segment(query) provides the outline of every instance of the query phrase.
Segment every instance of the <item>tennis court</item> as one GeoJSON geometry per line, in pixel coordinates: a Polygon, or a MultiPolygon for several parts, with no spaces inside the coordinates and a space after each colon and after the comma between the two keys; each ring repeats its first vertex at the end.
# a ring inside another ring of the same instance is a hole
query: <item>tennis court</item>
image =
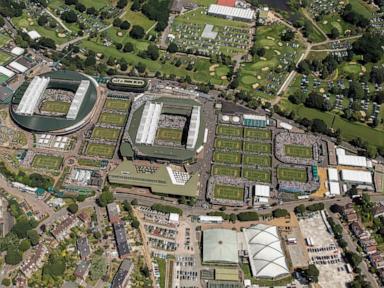
{"type": "Polygon", "coordinates": [[[215,151],[213,157],[213,158],[215,162],[233,164],[240,164],[241,162],[241,154],[239,153],[223,152],[219,151],[215,151]]]}
{"type": "Polygon", "coordinates": [[[287,181],[302,182],[307,182],[307,170],[303,168],[301,169],[302,168],[279,167],[277,170],[277,175],[279,180],[287,181]]]}
{"type": "Polygon", "coordinates": [[[214,197],[218,199],[234,200],[238,201],[242,201],[244,197],[244,188],[242,187],[227,185],[216,184],[214,187],[214,197]]]}

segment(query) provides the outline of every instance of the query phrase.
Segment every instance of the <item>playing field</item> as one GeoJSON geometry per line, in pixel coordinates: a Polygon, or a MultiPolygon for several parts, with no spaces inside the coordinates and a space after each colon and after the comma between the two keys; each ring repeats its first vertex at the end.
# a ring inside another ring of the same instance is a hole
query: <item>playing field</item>
{"type": "Polygon", "coordinates": [[[57,101],[46,101],[42,103],[40,110],[43,112],[58,113],[63,114],[67,114],[68,111],[71,104],[72,103],[67,102],[57,101]]]}
{"type": "Polygon", "coordinates": [[[240,168],[227,166],[215,165],[212,168],[212,174],[214,175],[218,175],[234,177],[240,177],[241,173],[240,168]]]}
{"type": "Polygon", "coordinates": [[[234,150],[241,150],[242,146],[242,141],[240,140],[235,140],[220,138],[216,138],[215,141],[215,147],[218,148],[234,150]]]}
{"type": "Polygon", "coordinates": [[[86,155],[91,156],[95,156],[105,158],[112,158],[114,153],[115,147],[114,145],[103,144],[93,143],[89,143],[86,150],[86,155]]]}
{"type": "Polygon", "coordinates": [[[120,129],[106,128],[101,127],[97,127],[93,130],[91,138],[92,137],[94,139],[99,139],[115,141],[118,139],[120,133],[120,129]]]}
{"type": "Polygon", "coordinates": [[[215,151],[213,157],[213,158],[215,162],[233,164],[240,164],[241,162],[241,154],[239,153],[223,152],[215,151]]]}
{"type": "Polygon", "coordinates": [[[270,130],[259,129],[246,127],[244,129],[244,137],[247,138],[259,139],[266,140],[270,140],[272,135],[270,130]]]}
{"type": "Polygon", "coordinates": [[[272,150],[272,145],[268,143],[251,142],[247,141],[243,143],[243,150],[247,152],[263,153],[267,153],[270,154],[272,150]]]}
{"type": "Polygon", "coordinates": [[[241,137],[243,132],[243,128],[241,127],[225,125],[218,125],[216,129],[216,133],[219,135],[229,136],[236,137],[241,137]]]}
{"type": "Polygon", "coordinates": [[[107,109],[121,111],[128,111],[128,110],[130,106],[130,101],[122,99],[108,98],[107,99],[104,106],[107,109]]]}
{"type": "Polygon", "coordinates": [[[214,187],[214,197],[218,199],[234,200],[241,201],[243,200],[244,196],[244,188],[235,186],[226,185],[222,185],[216,184],[214,187]]]}
{"type": "Polygon", "coordinates": [[[270,183],[271,181],[271,172],[267,170],[263,170],[250,168],[244,168],[243,171],[243,177],[251,181],[255,181],[259,182],[270,183]]]}
{"type": "Polygon", "coordinates": [[[296,157],[301,158],[311,158],[313,157],[312,148],[313,147],[301,145],[293,145],[289,144],[284,146],[285,154],[288,156],[296,157]]]}
{"type": "Polygon", "coordinates": [[[307,182],[307,173],[306,169],[294,168],[290,168],[282,167],[277,169],[277,175],[279,180],[288,181],[303,182],[307,182]]]}
{"type": "Polygon", "coordinates": [[[54,156],[50,155],[39,155],[39,154],[34,156],[31,166],[34,168],[44,169],[55,170],[59,170],[61,166],[63,161],[63,157],[54,156]]]}
{"type": "Polygon", "coordinates": [[[270,167],[271,165],[271,157],[267,156],[255,155],[245,155],[243,158],[243,164],[248,165],[253,165],[270,167]]]}
{"type": "Polygon", "coordinates": [[[81,158],[77,160],[78,164],[82,166],[99,167],[101,167],[101,161],[99,160],[83,158],[81,158]]]}
{"type": "Polygon", "coordinates": [[[182,138],[183,132],[181,129],[163,128],[158,128],[156,138],[159,140],[175,142],[181,142],[182,138]]]}
{"type": "Polygon", "coordinates": [[[100,115],[99,122],[99,123],[106,124],[108,124],[118,126],[123,126],[126,118],[125,115],[113,113],[104,112],[100,115]]]}

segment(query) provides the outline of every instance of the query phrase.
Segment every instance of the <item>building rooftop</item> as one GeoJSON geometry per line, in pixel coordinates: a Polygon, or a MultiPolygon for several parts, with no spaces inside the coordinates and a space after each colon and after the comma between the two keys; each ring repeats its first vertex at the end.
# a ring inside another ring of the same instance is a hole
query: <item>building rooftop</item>
{"type": "Polygon", "coordinates": [[[238,253],[237,236],[237,232],[232,230],[224,229],[212,229],[203,231],[203,263],[213,263],[234,264],[238,263],[238,253]]]}

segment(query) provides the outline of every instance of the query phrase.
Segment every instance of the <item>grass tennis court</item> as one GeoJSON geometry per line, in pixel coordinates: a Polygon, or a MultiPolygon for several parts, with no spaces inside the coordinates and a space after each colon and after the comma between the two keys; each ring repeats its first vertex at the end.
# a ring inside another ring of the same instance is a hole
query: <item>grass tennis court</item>
{"type": "Polygon", "coordinates": [[[99,139],[115,141],[118,139],[120,133],[120,129],[107,128],[99,127],[95,127],[93,131],[91,137],[95,139],[99,139]]]}
{"type": "Polygon", "coordinates": [[[101,167],[101,161],[99,160],[83,158],[79,158],[81,159],[77,159],[79,160],[77,161],[79,165],[84,166],[97,167],[101,167]]]}
{"type": "Polygon", "coordinates": [[[106,112],[102,112],[99,119],[99,123],[107,124],[112,125],[119,126],[123,126],[125,122],[126,116],[121,114],[112,113],[106,112]]]}
{"type": "Polygon", "coordinates": [[[270,140],[272,136],[271,132],[270,130],[260,129],[245,127],[244,130],[244,137],[247,138],[259,139],[266,140],[270,140]]]}
{"type": "Polygon", "coordinates": [[[307,182],[307,173],[306,169],[297,168],[293,168],[281,167],[277,169],[277,175],[279,180],[288,181],[303,182],[307,182]]]}
{"type": "Polygon", "coordinates": [[[244,196],[244,188],[242,187],[233,186],[229,185],[220,185],[216,184],[214,187],[214,197],[218,199],[234,200],[241,201],[243,200],[244,196]]]}
{"type": "Polygon", "coordinates": [[[215,141],[215,147],[217,148],[226,149],[237,150],[241,150],[242,148],[242,141],[240,140],[235,140],[220,138],[216,138],[215,141]]]}
{"type": "Polygon", "coordinates": [[[270,154],[272,151],[272,145],[268,143],[251,142],[247,141],[243,143],[243,151],[248,152],[262,153],[266,153],[270,154]]]}
{"type": "Polygon", "coordinates": [[[241,154],[239,153],[223,152],[215,151],[213,157],[213,158],[215,162],[233,164],[240,164],[241,162],[241,154]]]}
{"type": "Polygon", "coordinates": [[[241,127],[225,125],[218,125],[216,129],[216,133],[219,135],[229,136],[236,137],[241,137],[243,132],[243,128],[241,127]]]}
{"type": "Polygon", "coordinates": [[[214,175],[218,175],[234,177],[240,177],[241,173],[240,168],[227,166],[215,165],[212,168],[212,174],[214,175]]]}
{"type": "Polygon", "coordinates": [[[3,74],[0,74],[0,84],[4,83],[5,82],[9,79],[9,77],[3,74]]]}
{"type": "Polygon", "coordinates": [[[271,157],[267,156],[255,155],[245,155],[243,158],[243,164],[248,165],[253,165],[270,167],[272,163],[271,157]]]}
{"type": "Polygon", "coordinates": [[[40,110],[44,112],[57,113],[63,114],[67,114],[68,111],[71,104],[72,103],[67,102],[57,101],[46,101],[42,103],[40,110]]]}
{"type": "Polygon", "coordinates": [[[259,182],[270,183],[271,181],[271,172],[268,170],[263,170],[251,168],[243,168],[243,177],[251,181],[255,181],[259,182]]]}
{"type": "Polygon", "coordinates": [[[181,142],[182,138],[183,132],[181,129],[163,128],[158,128],[156,138],[159,140],[177,142],[181,142]]]}
{"type": "Polygon", "coordinates": [[[63,157],[48,155],[35,155],[32,161],[31,167],[35,168],[44,169],[55,170],[59,170],[63,162],[63,157]]]}
{"type": "Polygon", "coordinates": [[[284,146],[285,154],[288,156],[303,158],[311,158],[313,157],[312,148],[313,147],[301,145],[293,145],[289,144],[284,146]]]}
{"type": "Polygon", "coordinates": [[[10,54],[9,54],[2,51],[0,51],[0,64],[4,64],[13,58],[12,57],[10,54]]]}
{"type": "Polygon", "coordinates": [[[104,106],[107,109],[121,111],[128,111],[128,110],[130,106],[130,101],[123,99],[107,98],[107,99],[104,106]]]}
{"type": "Polygon", "coordinates": [[[86,150],[86,155],[91,156],[101,157],[106,158],[112,158],[114,153],[115,147],[114,145],[103,144],[95,143],[89,143],[86,150]]]}

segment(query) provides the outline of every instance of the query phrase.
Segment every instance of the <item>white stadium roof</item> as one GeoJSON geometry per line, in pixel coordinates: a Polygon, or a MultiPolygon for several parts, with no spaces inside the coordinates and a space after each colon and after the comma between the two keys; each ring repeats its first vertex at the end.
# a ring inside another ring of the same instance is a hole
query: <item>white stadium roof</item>
{"type": "Polygon", "coordinates": [[[233,264],[238,263],[238,251],[237,236],[237,232],[232,230],[226,229],[211,229],[203,231],[203,262],[207,263],[211,262],[218,263],[228,263],[233,264]]]}
{"type": "Polygon", "coordinates": [[[33,30],[28,32],[27,33],[32,40],[35,40],[41,38],[41,36],[37,31],[33,30]]]}
{"type": "Polygon", "coordinates": [[[158,125],[163,104],[161,103],[152,103],[148,101],[145,105],[143,111],[138,130],[136,136],[136,143],[143,144],[152,145],[154,142],[158,125]]]}
{"type": "Polygon", "coordinates": [[[201,107],[199,106],[193,106],[192,111],[189,128],[188,132],[187,141],[186,147],[189,149],[194,149],[197,141],[199,132],[200,124],[200,113],[201,107]]]}
{"type": "Polygon", "coordinates": [[[90,81],[88,80],[82,80],[78,88],[72,101],[66,117],[68,119],[74,120],[77,116],[80,109],[82,103],[90,85],[90,81]]]}
{"type": "Polygon", "coordinates": [[[17,108],[16,113],[24,115],[33,115],[36,107],[38,105],[41,98],[44,93],[44,92],[50,81],[50,77],[40,77],[38,76],[33,78],[33,79],[30,83],[25,91],[19,104],[17,108]]]}
{"type": "Polygon", "coordinates": [[[339,181],[339,179],[338,172],[336,168],[328,168],[328,180],[331,181],[339,181]]]}
{"type": "Polygon", "coordinates": [[[11,53],[17,56],[18,56],[22,55],[25,51],[26,50],[20,47],[14,47],[11,51],[11,53]]]}
{"type": "Polygon", "coordinates": [[[255,11],[251,9],[247,9],[231,7],[214,4],[210,4],[208,11],[208,14],[211,14],[223,16],[230,18],[234,18],[248,20],[253,20],[255,17],[255,11]]]}
{"type": "Polygon", "coordinates": [[[280,239],[277,231],[277,227],[263,224],[257,224],[243,231],[247,247],[253,277],[263,277],[274,278],[285,274],[289,274],[289,270],[286,263],[286,259],[282,249],[280,239]]]}
{"type": "Polygon", "coordinates": [[[0,73],[5,75],[10,78],[11,77],[15,75],[16,74],[12,71],[2,66],[0,66],[0,73]]]}
{"type": "Polygon", "coordinates": [[[348,166],[363,167],[367,167],[367,161],[366,157],[361,156],[349,155],[345,154],[345,150],[341,148],[337,148],[336,151],[337,158],[339,166],[340,165],[348,166]]]}
{"type": "Polygon", "coordinates": [[[349,170],[342,170],[341,173],[341,177],[343,181],[361,183],[372,184],[372,176],[371,172],[367,171],[349,170]]]}
{"type": "Polygon", "coordinates": [[[28,68],[19,63],[15,61],[11,62],[8,66],[14,69],[19,72],[23,73],[28,70],[28,68]]]}

